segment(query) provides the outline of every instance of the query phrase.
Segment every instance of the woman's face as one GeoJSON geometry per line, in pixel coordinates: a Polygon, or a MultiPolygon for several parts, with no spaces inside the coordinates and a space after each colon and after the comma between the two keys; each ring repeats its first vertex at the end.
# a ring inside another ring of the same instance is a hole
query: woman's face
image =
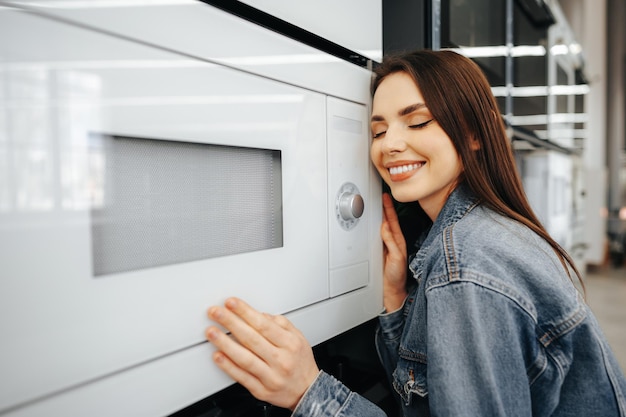
{"type": "Polygon", "coordinates": [[[384,181],[388,184],[395,199],[401,202],[418,201],[430,218],[434,221],[454,188],[463,169],[460,158],[451,140],[433,117],[426,105],[421,93],[412,78],[404,72],[396,72],[385,77],[374,93],[371,123],[373,139],[371,149],[371,158],[384,181]]]}

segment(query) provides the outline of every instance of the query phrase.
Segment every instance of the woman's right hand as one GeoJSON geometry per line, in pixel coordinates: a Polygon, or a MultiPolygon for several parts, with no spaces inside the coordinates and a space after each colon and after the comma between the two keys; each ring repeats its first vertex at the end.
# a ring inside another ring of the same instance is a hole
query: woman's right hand
{"type": "Polygon", "coordinates": [[[214,306],[208,309],[208,317],[223,327],[211,326],[206,330],[206,337],[217,349],[213,356],[215,363],[233,379],[250,391],[256,398],[293,411],[305,392],[317,377],[319,371],[311,348],[303,334],[285,317],[271,315],[257,311],[242,300],[235,298],[228,298],[223,306],[214,306]],[[227,330],[233,336],[229,338],[223,329],[227,330]]]}
{"type": "Polygon", "coordinates": [[[390,312],[399,309],[402,305],[407,295],[406,288],[407,253],[406,244],[393,203],[391,196],[385,192],[383,195],[383,221],[381,227],[381,235],[384,245],[383,251],[384,257],[383,284],[383,303],[386,311],[390,312]]]}

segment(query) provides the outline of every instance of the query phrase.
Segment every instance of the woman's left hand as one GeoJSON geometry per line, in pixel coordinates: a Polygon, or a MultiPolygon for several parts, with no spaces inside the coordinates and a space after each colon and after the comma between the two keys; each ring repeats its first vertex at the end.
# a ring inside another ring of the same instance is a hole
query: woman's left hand
{"type": "Polygon", "coordinates": [[[206,337],[217,349],[213,356],[214,362],[233,379],[245,387],[256,398],[284,408],[294,409],[308,388],[315,380],[319,372],[310,346],[301,332],[288,320],[283,316],[274,316],[257,311],[238,298],[228,298],[223,306],[214,306],[208,309],[208,317],[230,331],[233,337],[228,336],[216,326],[210,326],[206,331],[206,337]]]}
{"type": "Polygon", "coordinates": [[[384,192],[383,197],[383,221],[381,225],[381,237],[384,243],[383,252],[384,265],[383,274],[383,303],[386,311],[390,312],[396,310],[402,306],[407,295],[406,289],[407,253],[406,241],[402,232],[399,220],[393,204],[392,196],[384,192]]]}

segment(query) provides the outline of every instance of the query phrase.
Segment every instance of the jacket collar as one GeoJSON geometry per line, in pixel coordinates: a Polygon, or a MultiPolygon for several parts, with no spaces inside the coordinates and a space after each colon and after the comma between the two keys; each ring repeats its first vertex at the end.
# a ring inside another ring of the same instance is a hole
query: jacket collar
{"type": "Polygon", "coordinates": [[[424,262],[427,256],[430,247],[437,237],[443,233],[444,229],[456,223],[478,204],[478,199],[465,182],[461,182],[451,193],[435,221],[429,229],[424,231],[416,243],[417,248],[417,252],[409,264],[409,268],[415,277],[419,281],[424,262]]]}

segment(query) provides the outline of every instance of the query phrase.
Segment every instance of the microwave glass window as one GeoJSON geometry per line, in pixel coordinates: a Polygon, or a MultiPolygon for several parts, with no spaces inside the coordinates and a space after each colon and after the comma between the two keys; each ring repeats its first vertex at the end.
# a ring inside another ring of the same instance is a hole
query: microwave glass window
{"type": "Polygon", "coordinates": [[[91,139],[100,143],[104,158],[104,169],[102,173],[103,204],[91,209],[91,226],[94,276],[98,276],[281,247],[283,243],[282,206],[281,151],[106,135],[93,135],[91,139]]]}

